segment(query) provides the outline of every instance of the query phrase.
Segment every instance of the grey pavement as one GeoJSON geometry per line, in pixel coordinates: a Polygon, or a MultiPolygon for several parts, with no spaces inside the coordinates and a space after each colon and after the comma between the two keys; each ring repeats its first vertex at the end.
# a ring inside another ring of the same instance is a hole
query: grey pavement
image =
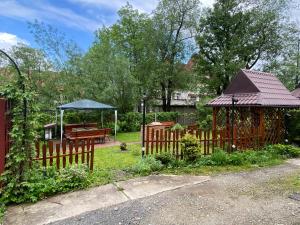
{"type": "Polygon", "coordinates": [[[9,207],[6,214],[4,222],[5,225],[38,225],[45,224],[72,217],[79,215],[83,213],[119,204],[127,201],[149,196],[162,192],[177,189],[185,186],[197,184],[210,180],[209,176],[181,176],[153,175],[151,176],[138,178],[97,187],[60,195],[43,200],[33,204],[27,204],[9,207]]]}
{"type": "Polygon", "coordinates": [[[291,160],[285,164],[273,167],[244,172],[223,174],[212,177],[209,181],[183,187],[142,198],[127,201],[120,204],[84,213],[74,217],[50,223],[52,225],[130,225],[134,224],[145,225],[236,225],[300,225],[300,202],[289,198],[290,194],[294,191],[286,188],[285,183],[287,179],[292,176],[300,176],[299,160],[291,160]]]}

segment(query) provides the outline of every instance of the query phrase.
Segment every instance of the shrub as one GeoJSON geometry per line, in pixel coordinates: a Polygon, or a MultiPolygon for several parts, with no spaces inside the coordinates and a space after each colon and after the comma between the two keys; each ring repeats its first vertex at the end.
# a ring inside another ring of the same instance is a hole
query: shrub
{"type": "Polygon", "coordinates": [[[1,202],[8,203],[36,202],[38,200],[57,193],[62,192],[66,192],[70,190],[85,188],[89,185],[88,178],[88,170],[86,166],[78,166],[77,165],[67,168],[61,170],[61,173],[57,172],[55,168],[48,168],[44,170],[40,168],[36,168],[32,169],[25,174],[25,181],[20,184],[20,188],[16,191],[12,192],[8,190],[13,187],[5,187],[3,195],[1,197],[1,202]]]}
{"type": "Polygon", "coordinates": [[[136,165],[132,167],[131,171],[134,173],[136,173],[142,175],[146,175],[151,173],[152,172],[158,171],[162,169],[163,167],[162,163],[151,156],[147,156],[147,157],[141,159],[136,165]]]}
{"type": "Polygon", "coordinates": [[[265,147],[265,150],[273,153],[279,155],[284,156],[289,158],[298,157],[300,156],[300,148],[290,145],[286,145],[278,144],[276,145],[272,145],[265,147]]]}
{"type": "Polygon", "coordinates": [[[221,149],[215,148],[215,152],[211,155],[210,160],[214,162],[215,165],[224,165],[228,164],[229,160],[228,162],[228,156],[226,152],[221,149]]]}
{"type": "Polygon", "coordinates": [[[89,170],[86,165],[75,165],[61,170],[61,172],[59,176],[58,177],[59,187],[59,191],[61,192],[65,192],[70,190],[79,189],[89,186],[88,177],[89,170]]]}
{"type": "Polygon", "coordinates": [[[228,155],[228,164],[235,165],[243,165],[241,164],[245,163],[245,159],[243,155],[243,153],[237,152],[233,153],[228,155]]]}
{"type": "Polygon", "coordinates": [[[197,138],[194,136],[190,134],[185,134],[185,136],[180,140],[183,157],[186,161],[194,161],[199,157],[201,152],[201,148],[199,147],[197,138]]]}
{"type": "Polygon", "coordinates": [[[164,165],[168,165],[173,163],[176,159],[175,158],[172,154],[168,152],[163,152],[165,153],[162,153],[158,155],[155,156],[155,159],[159,161],[164,165]]]}

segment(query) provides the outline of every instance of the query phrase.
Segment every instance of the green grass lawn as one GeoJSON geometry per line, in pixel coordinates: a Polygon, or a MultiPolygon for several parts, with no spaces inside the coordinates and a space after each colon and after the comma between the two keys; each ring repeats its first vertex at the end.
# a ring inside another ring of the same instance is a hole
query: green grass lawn
{"type": "Polygon", "coordinates": [[[132,145],[128,145],[128,151],[123,151],[125,152],[120,151],[120,147],[118,146],[95,149],[94,158],[94,168],[96,168],[104,170],[117,170],[127,168],[133,166],[140,159],[141,155],[140,150],[141,152],[141,148],[139,144],[130,144],[132,145]]]}
{"type": "Polygon", "coordinates": [[[140,132],[129,132],[125,133],[117,133],[117,141],[129,143],[132,142],[139,142],[141,141],[140,132]]]}

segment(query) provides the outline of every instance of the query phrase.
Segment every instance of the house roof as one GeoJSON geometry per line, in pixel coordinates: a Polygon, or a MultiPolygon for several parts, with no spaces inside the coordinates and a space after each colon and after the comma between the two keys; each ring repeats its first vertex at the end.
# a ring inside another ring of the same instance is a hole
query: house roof
{"type": "Polygon", "coordinates": [[[206,105],[215,107],[222,106],[230,106],[232,103],[232,98],[233,94],[238,101],[235,105],[240,106],[254,106],[277,107],[300,107],[300,100],[293,96],[289,91],[279,80],[274,74],[256,71],[248,70],[241,70],[233,79],[227,88],[222,95],[214,99],[206,105]]]}
{"type": "Polygon", "coordinates": [[[82,99],[82,100],[75,101],[70,103],[59,106],[58,107],[59,109],[64,110],[69,109],[86,110],[101,110],[112,109],[116,109],[115,107],[101,103],[91,100],[86,99],[82,99]]]}

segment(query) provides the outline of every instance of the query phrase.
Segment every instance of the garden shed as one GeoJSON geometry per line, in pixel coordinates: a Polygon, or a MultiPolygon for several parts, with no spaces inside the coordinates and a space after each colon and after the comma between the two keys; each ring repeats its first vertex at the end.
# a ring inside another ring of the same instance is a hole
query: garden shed
{"type": "Polygon", "coordinates": [[[233,79],[222,95],[210,101],[207,105],[213,108],[213,139],[218,139],[219,132],[223,132],[225,138],[232,141],[231,143],[240,148],[250,148],[259,145],[279,143],[283,141],[285,133],[285,114],[288,109],[300,107],[300,100],[291,94],[283,84],[278,79],[274,74],[249,70],[241,70],[233,79]]]}

